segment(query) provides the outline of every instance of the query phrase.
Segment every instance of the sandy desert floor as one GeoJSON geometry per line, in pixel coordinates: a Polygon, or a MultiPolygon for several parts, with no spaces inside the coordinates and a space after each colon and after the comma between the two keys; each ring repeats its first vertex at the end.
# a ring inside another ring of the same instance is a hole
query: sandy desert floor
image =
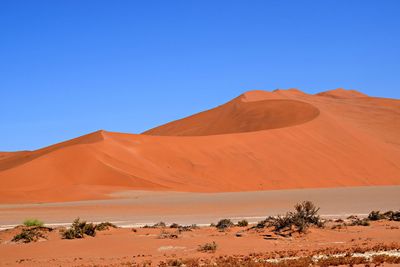
{"type": "Polygon", "coordinates": [[[303,260],[311,256],[317,259],[317,255],[337,255],[330,258],[331,262],[338,262],[336,257],[343,256],[347,253],[357,253],[361,257],[369,257],[375,262],[381,261],[386,254],[393,263],[400,263],[400,222],[388,221],[384,220],[371,222],[370,226],[346,226],[339,228],[333,227],[340,224],[333,222],[327,223],[323,229],[317,228],[310,228],[306,234],[295,234],[290,237],[282,237],[274,234],[268,229],[251,229],[251,227],[233,227],[221,232],[213,227],[203,227],[189,231],[179,232],[175,229],[167,228],[118,228],[99,232],[95,237],[86,237],[82,239],[67,240],[61,239],[59,229],[54,230],[46,234],[47,238],[29,244],[11,242],[12,237],[20,231],[21,227],[0,231],[0,266],[147,266],[167,265],[178,266],[184,263],[188,266],[196,266],[200,265],[211,266],[216,263],[220,266],[267,266],[279,263],[283,266],[305,266],[303,260]],[[199,246],[214,242],[218,245],[215,252],[202,252],[198,250],[199,246]],[[177,233],[177,238],[161,238],[164,233],[177,233]]]}
{"type": "Polygon", "coordinates": [[[304,200],[310,200],[320,207],[320,213],[323,218],[331,220],[346,218],[351,214],[365,217],[371,210],[398,210],[400,206],[400,186],[386,186],[382,187],[366,187],[265,191],[260,192],[220,193],[187,193],[130,191],[113,195],[114,199],[105,200],[56,203],[0,205],[0,220],[3,230],[0,231],[0,266],[132,266],[148,264],[155,266],[164,264],[171,265],[185,262],[186,266],[197,264],[228,266],[233,262],[245,261],[241,265],[253,266],[254,261],[265,261],[264,266],[277,263],[274,258],[278,257],[290,261],[287,266],[301,266],[309,256],[372,251],[389,254],[372,254],[371,257],[396,256],[400,261],[400,223],[386,220],[371,222],[371,226],[347,226],[335,228],[338,223],[331,221],[323,229],[310,228],[307,234],[295,234],[290,237],[284,237],[273,234],[269,229],[250,229],[251,227],[234,227],[222,232],[213,227],[206,226],[178,233],[176,229],[167,228],[142,228],[143,225],[163,221],[169,223],[208,225],[222,218],[229,218],[235,222],[245,217],[250,223],[260,221],[267,216],[281,214],[293,209],[294,204],[304,200]],[[94,237],[87,237],[82,239],[66,240],[60,238],[60,229],[70,224],[77,217],[92,222],[111,221],[123,227],[100,232],[94,237]],[[45,234],[47,238],[29,244],[11,242],[12,238],[21,231],[21,226],[13,228],[28,218],[37,218],[56,229],[45,234]],[[217,248],[216,253],[205,253],[197,250],[201,244],[216,242],[217,248]],[[177,238],[159,238],[162,233],[177,234],[177,238]],[[303,258],[290,258],[294,256],[303,258]]]}

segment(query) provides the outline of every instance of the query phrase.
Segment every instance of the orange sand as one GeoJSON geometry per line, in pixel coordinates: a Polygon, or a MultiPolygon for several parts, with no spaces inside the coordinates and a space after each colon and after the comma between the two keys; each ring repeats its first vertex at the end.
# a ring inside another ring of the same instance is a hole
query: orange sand
{"type": "Polygon", "coordinates": [[[107,193],[124,190],[158,190],[200,192],[217,192],[301,188],[386,185],[400,185],[400,100],[369,97],[357,92],[340,89],[316,95],[309,95],[295,89],[270,91],[250,91],[219,107],[150,130],[142,134],[127,134],[99,131],[65,142],[34,151],[0,154],[0,203],[10,203],[79,200],[107,198],[107,193]]]}

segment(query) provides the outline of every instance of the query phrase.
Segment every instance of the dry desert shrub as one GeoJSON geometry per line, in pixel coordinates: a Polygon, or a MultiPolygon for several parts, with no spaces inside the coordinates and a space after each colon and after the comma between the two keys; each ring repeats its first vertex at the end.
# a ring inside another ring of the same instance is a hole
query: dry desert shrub
{"type": "Polygon", "coordinates": [[[191,231],[195,229],[196,229],[200,228],[195,224],[189,225],[180,225],[176,223],[172,223],[174,224],[171,224],[169,228],[176,229],[178,229],[179,232],[191,231]]]}
{"type": "Polygon", "coordinates": [[[177,239],[179,234],[180,233],[174,233],[168,232],[164,230],[161,230],[160,234],[158,236],[159,239],[177,239]]]}
{"type": "Polygon", "coordinates": [[[313,203],[309,201],[305,201],[295,205],[295,211],[286,213],[284,216],[270,217],[263,221],[256,226],[260,228],[265,227],[273,227],[273,231],[279,233],[283,231],[288,231],[290,235],[290,232],[296,231],[300,233],[303,233],[311,226],[323,227],[323,223],[318,213],[319,209],[313,203]]]}
{"type": "Polygon", "coordinates": [[[372,221],[375,221],[385,219],[385,215],[380,213],[380,211],[371,211],[368,216],[368,219],[372,221]]]}
{"type": "Polygon", "coordinates": [[[167,227],[165,222],[161,221],[152,225],[144,225],[143,228],[165,228],[167,227]]]}
{"type": "Polygon", "coordinates": [[[384,218],[392,221],[400,221],[400,210],[398,211],[388,211],[383,214],[386,217],[384,218]]]}
{"type": "Polygon", "coordinates": [[[180,225],[176,223],[172,223],[170,226],[170,228],[180,228],[181,226],[180,225]]]}
{"type": "Polygon", "coordinates": [[[34,226],[27,228],[23,228],[21,232],[13,237],[12,242],[21,242],[26,243],[35,242],[42,238],[47,239],[45,235],[46,232],[50,232],[54,229],[46,227],[38,226],[34,226]]]}
{"type": "Polygon", "coordinates": [[[350,223],[345,224],[348,226],[369,226],[370,224],[369,220],[370,219],[366,218],[361,219],[356,216],[352,215],[353,216],[349,216],[348,218],[350,221],[350,223]]]}
{"type": "Polygon", "coordinates": [[[354,225],[366,225],[364,226],[370,225],[365,222],[370,221],[387,220],[394,221],[400,221],[400,211],[388,211],[384,213],[382,213],[379,211],[371,211],[368,216],[367,218],[363,219],[365,221],[361,222],[360,222],[357,216],[351,216],[347,219],[351,219],[356,221],[354,225]]]}
{"type": "Polygon", "coordinates": [[[101,231],[108,230],[110,228],[117,228],[117,226],[116,225],[109,222],[102,222],[102,223],[95,225],[95,230],[101,231]]]}
{"type": "Polygon", "coordinates": [[[189,226],[179,226],[178,231],[180,233],[190,231],[197,229],[199,229],[199,227],[195,224],[193,224],[189,226]]]}
{"type": "Polygon", "coordinates": [[[235,225],[234,224],[230,219],[221,219],[216,225],[215,227],[220,230],[222,231],[227,229],[235,225]]]}
{"type": "Polygon", "coordinates": [[[96,234],[96,226],[92,223],[88,223],[85,221],[80,221],[80,218],[76,218],[78,219],[75,219],[70,228],[61,232],[61,235],[63,239],[69,239],[82,238],[86,235],[94,237],[96,234]]]}
{"type": "Polygon", "coordinates": [[[152,226],[152,228],[165,228],[166,226],[167,225],[163,222],[161,221],[157,223],[152,226]]]}
{"type": "Polygon", "coordinates": [[[199,245],[198,251],[203,252],[215,252],[217,248],[217,245],[215,241],[211,242],[213,243],[206,243],[202,245],[199,245]]]}
{"type": "Polygon", "coordinates": [[[248,221],[246,220],[242,220],[238,222],[237,225],[237,226],[242,227],[247,227],[248,225],[248,221]]]}

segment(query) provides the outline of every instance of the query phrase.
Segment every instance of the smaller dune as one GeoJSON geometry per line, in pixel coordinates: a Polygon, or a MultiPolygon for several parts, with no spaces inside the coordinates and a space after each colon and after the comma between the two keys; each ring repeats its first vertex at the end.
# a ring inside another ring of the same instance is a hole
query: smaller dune
{"type": "Polygon", "coordinates": [[[1,162],[0,167],[0,171],[6,170],[25,163],[33,160],[39,157],[61,148],[66,147],[73,145],[80,144],[87,144],[97,142],[103,140],[103,132],[104,131],[100,130],[95,132],[82,136],[66,141],[53,145],[33,151],[4,152],[0,152],[0,160],[1,162]]]}

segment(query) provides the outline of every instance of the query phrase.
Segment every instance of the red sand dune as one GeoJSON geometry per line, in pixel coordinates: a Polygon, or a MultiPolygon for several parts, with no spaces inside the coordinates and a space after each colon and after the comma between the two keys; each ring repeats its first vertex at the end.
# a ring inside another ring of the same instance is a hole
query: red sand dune
{"type": "Polygon", "coordinates": [[[241,191],[276,189],[381,185],[400,185],[400,100],[368,97],[359,92],[340,89],[314,95],[308,95],[296,89],[270,91],[250,91],[221,106],[150,130],[142,134],[127,134],[99,131],[75,139],[38,150],[12,153],[0,153],[0,203],[57,201],[105,198],[109,192],[128,189],[147,190],[163,190],[205,192],[241,191]]]}

